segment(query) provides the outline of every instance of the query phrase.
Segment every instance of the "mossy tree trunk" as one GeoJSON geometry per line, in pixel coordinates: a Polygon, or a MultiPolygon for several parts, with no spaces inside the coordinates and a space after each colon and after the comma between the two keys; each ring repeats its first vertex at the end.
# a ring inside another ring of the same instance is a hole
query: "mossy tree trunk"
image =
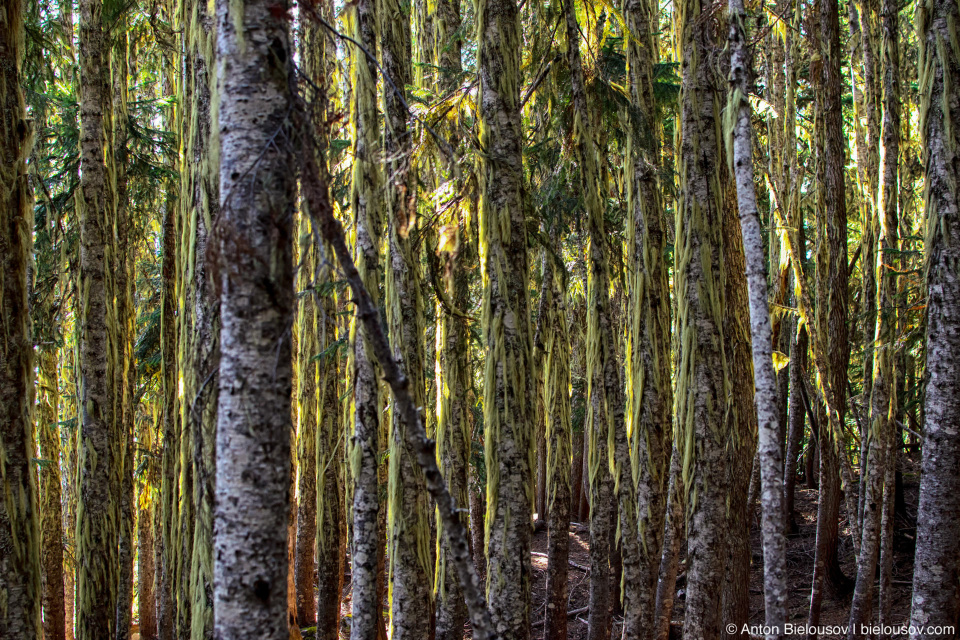
{"type": "Polygon", "coordinates": [[[664,531],[672,439],[671,323],[668,270],[665,258],[667,231],[661,187],[660,125],[654,95],[654,66],[658,61],[658,4],[647,0],[630,0],[624,3],[624,16],[629,33],[626,43],[632,104],[641,120],[638,135],[629,139],[627,166],[628,207],[627,238],[631,280],[629,290],[631,306],[626,358],[628,423],[631,427],[631,455],[636,486],[639,545],[639,581],[635,606],[639,612],[639,639],[654,638],[654,613],[664,531]]]}
{"type": "Polygon", "coordinates": [[[111,412],[108,385],[107,287],[104,256],[114,215],[114,200],[107,171],[107,145],[110,141],[111,99],[107,75],[109,68],[103,22],[102,0],[84,0],[79,3],[80,117],[81,180],[80,185],[80,260],[82,301],[80,324],[80,354],[81,406],[79,456],[79,495],[76,554],[78,565],[76,590],[78,606],[76,626],[80,640],[113,638],[116,620],[117,580],[115,489],[111,474],[117,463],[111,443],[111,412]]]}
{"type": "Polygon", "coordinates": [[[29,187],[26,162],[29,155],[30,125],[26,118],[21,70],[24,54],[24,6],[21,0],[14,0],[7,4],[0,20],[0,114],[0,225],[0,322],[4,326],[0,372],[0,474],[4,494],[0,501],[0,591],[4,604],[0,614],[0,635],[17,640],[30,640],[41,636],[41,611],[40,518],[35,468],[31,460],[35,455],[32,406],[33,346],[28,303],[28,267],[32,254],[33,205],[29,187]]]}
{"type": "MultiPolygon", "coordinates": [[[[355,317],[350,329],[352,352],[351,373],[347,378],[353,382],[353,431],[350,443],[350,474],[353,480],[353,537],[351,551],[352,605],[351,640],[367,640],[384,636],[380,587],[384,543],[380,526],[379,465],[381,442],[379,378],[374,357],[359,326],[359,319],[355,317]]],[[[351,110],[354,151],[351,204],[354,221],[355,259],[358,271],[376,306],[380,297],[379,255],[382,230],[382,180],[379,168],[380,156],[376,97],[377,75],[376,61],[366,57],[359,47],[351,47],[353,102],[351,110]]],[[[378,48],[376,0],[359,0],[352,13],[353,37],[375,57],[378,48]]]]}
{"type": "Polygon", "coordinates": [[[481,146],[484,150],[480,172],[480,260],[483,283],[482,323],[485,358],[483,393],[485,454],[487,488],[485,530],[488,596],[490,611],[497,633],[506,640],[530,638],[531,564],[530,554],[533,483],[534,380],[531,369],[533,355],[527,283],[528,267],[526,226],[523,203],[524,185],[519,91],[521,40],[517,6],[515,0],[480,0],[477,7],[480,84],[479,106],[481,146]]]}
{"type": "MultiPolygon", "coordinates": [[[[383,71],[397,90],[384,81],[384,159],[390,186],[386,191],[386,208],[388,212],[385,299],[389,331],[394,358],[402,367],[409,381],[409,388],[417,407],[423,407],[425,390],[424,373],[424,323],[416,203],[416,180],[411,163],[413,140],[407,124],[408,115],[402,93],[413,80],[409,6],[403,6],[399,0],[377,0],[383,71]]],[[[390,411],[388,510],[390,621],[390,636],[401,640],[431,637],[434,626],[433,595],[433,567],[429,500],[422,471],[406,445],[405,424],[396,409],[390,411]]]]}
{"type": "Polygon", "coordinates": [[[677,490],[684,494],[687,526],[687,592],[684,623],[684,638],[719,638],[721,627],[720,603],[728,540],[725,520],[727,515],[729,447],[733,422],[728,418],[732,384],[725,348],[726,292],[722,229],[727,186],[719,131],[721,80],[708,62],[709,52],[719,44],[714,22],[703,18],[704,7],[699,0],[687,0],[679,6],[680,49],[683,83],[681,103],[680,194],[677,210],[675,288],[677,299],[677,333],[680,344],[675,403],[678,451],[682,454],[677,490]]]}

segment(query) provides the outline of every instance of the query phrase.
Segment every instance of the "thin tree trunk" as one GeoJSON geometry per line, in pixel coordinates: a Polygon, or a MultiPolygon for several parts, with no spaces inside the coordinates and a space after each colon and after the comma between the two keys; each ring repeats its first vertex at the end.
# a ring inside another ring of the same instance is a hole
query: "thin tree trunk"
{"type": "Polygon", "coordinates": [[[0,503],[0,591],[3,595],[3,606],[0,610],[0,636],[14,640],[31,640],[41,636],[41,532],[36,473],[31,459],[36,455],[32,420],[33,349],[28,300],[28,270],[32,255],[33,205],[29,187],[26,161],[29,155],[30,124],[26,119],[21,70],[24,54],[24,7],[21,0],[13,0],[5,7],[0,23],[0,101],[3,115],[0,125],[0,273],[0,323],[4,328],[0,345],[0,445],[0,483],[3,493],[0,503]]]}
{"type": "Polygon", "coordinates": [[[627,154],[628,187],[628,206],[632,216],[627,226],[628,257],[630,265],[630,303],[629,336],[626,356],[627,386],[627,409],[631,426],[631,455],[636,486],[636,509],[639,540],[639,574],[634,603],[638,617],[631,631],[624,625],[624,638],[652,639],[655,635],[654,616],[666,510],[672,437],[671,326],[668,272],[664,255],[667,239],[667,227],[659,177],[661,160],[660,141],[661,131],[654,96],[654,66],[657,62],[659,4],[646,0],[629,0],[624,3],[624,15],[631,37],[626,40],[631,98],[642,130],[649,130],[635,140],[631,137],[627,154]]]}
{"type": "MultiPolygon", "coordinates": [[[[377,0],[377,13],[381,18],[380,42],[383,72],[398,87],[399,95],[384,83],[384,151],[390,187],[386,189],[386,209],[388,213],[385,290],[385,304],[393,355],[408,377],[410,391],[417,406],[424,407],[425,377],[424,316],[421,286],[415,177],[411,164],[413,140],[407,125],[407,109],[403,101],[404,88],[412,83],[410,12],[402,7],[400,0],[377,0]]],[[[390,637],[396,640],[430,638],[434,632],[433,570],[430,513],[423,472],[406,446],[406,426],[397,410],[390,410],[388,501],[389,588],[391,608],[390,637]]]]}
{"type": "Polygon", "coordinates": [[[222,0],[217,2],[217,56],[222,66],[219,79],[220,177],[221,216],[218,253],[222,327],[216,439],[217,458],[214,507],[213,576],[214,636],[224,640],[255,637],[267,640],[288,640],[288,515],[290,511],[291,333],[293,313],[292,225],[295,199],[295,166],[290,142],[289,118],[293,100],[292,49],[288,32],[287,3],[282,1],[279,12],[274,0],[249,0],[242,5],[222,0]]]}
{"type": "MultiPolygon", "coordinates": [[[[805,327],[802,327],[791,339],[790,385],[788,415],[788,435],[784,471],[784,512],[785,534],[795,534],[799,529],[796,519],[795,504],[796,484],[801,442],[805,426],[805,410],[799,386],[803,384],[806,371],[808,341],[805,327]]],[[[813,449],[811,441],[809,447],[813,449]]]]}
{"type": "MultiPolygon", "coordinates": [[[[161,239],[161,334],[160,338],[162,390],[161,425],[160,520],[158,529],[160,556],[158,567],[159,583],[157,587],[157,620],[159,640],[173,640],[175,636],[176,602],[175,597],[175,577],[177,561],[177,524],[179,517],[178,454],[180,448],[181,424],[179,420],[177,338],[177,257],[176,244],[179,207],[177,196],[180,187],[171,180],[166,186],[161,239]]],[[[173,71],[168,67],[164,74],[163,95],[169,98],[173,93],[173,71]]],[[[166,129],[173,129],[174,114],[171,107],[163,116],[166,129]]]]}
{"type": "Polygon", "coordinates": [[[671,457],[662,555],[658,573],[659,578],[657,586],[655,612],[655,640],[669,640],[679,565],[679,558],[685,526],[682,487],[677,484],[682,483],[680,462],[681,452],[677,449],[675,441],[671,457]]]}
{"type": "Polygon", "coordinates": [[[113,265],[114,315],[110,329],[114,355],[112,384],[107,387],[114,399],[114,444],[118,461],[114,471],[117,477],[118,577],[115,639],[123,640],[129,639],[132,619],[134,544],[134,418],[135,368],[133,348],[135,326],[134,290],[135,240],[133,240],[127,175],[128,137],[128,84],[129,56],[127,31],[129,27],[127,16],[121,16],[115,22],[112,47],[113,135],[113,179],[116,194],[115,239],[107,260],[113,265]]]}
{"type": "Polygon", "coordinates": [[[551,271],[550,303],[547,308],[550,317],[544,324],[545,375],[544,398],[547,443],[548,527],[548,554],[546,610],[545,617],[545,639],[567,639],[567,582],[569,570],[570,478],[571,438],[569,385],[570,377],[570,345],[566,314],[565,289],[552,261],[548,267],[551,271]]]}
{"type": "Polygon", "coordinates": [[[912,605],[910,623],[919,630],[910,634],[913,639],[941,638],[927,625],[955,625],[960,613],[960,595],[957,588],[960,539],[955,529],[960,514],[960,492],[956,472],[960,464],[960,394],[956,393],[960,385],[960,331],[956,314],[960,306],[960,281],[956,269],[960,256],[960,204],[955,187],[959,177],[956,162],[960,131],[948,123],[960,121],[960,57],[955,49],[945,43],[954,42],[960,11],[957,3],[943,0],[931,0],[922,6],[917,27],[920,43],[921,126],[926,174],[927,254],[926,278],[928,295],[926,313],[927,380],[924,410],[921,480],[918,509],[912,605]]]}
{"type": "MultiPolygon", "coordinates": [[[[40,468],[40,532],[41,540],[40,557],[42,572],[43,598],[43,639],[48,640],[65,640],[63,527],[61,497],[59,401],[57,366],[57,349],[54,343],[41,345],[37,351],[39,363],[38,369],[37,430],[39,435],[40,457],[48,462],[40,468]]],[[[55,320],[50,312],[48,319],[52,324],[55,320]]]]}
{"type": "Polygon", "coordinates": [[[532,340],[527,285],[528,267],[523,175],[519,85],[521,49],[519,16],[515,0],[479,0],[476,8],[478,32],[480,145],[485,151],[481,159],[479,216],[483,297],[481,320],[485,357],[483,400],[487,492],[486,533],[487,590],[491,617],[500,637],[506,640],[523,640],[530,637],[531,563],[530,557],[533,478],[533,415],[532,340]]]}
{"type": "Polygon", "coordinates": [[[615,530],[615,513],[612,501],[618,500],[619,513],[624,517],[621,529],[626,596],[624,631],[631,638],[639,633],[639,609],[634,605],[640,582],[636,518],[636,500],[623,417],[623,406],[609,295],[609,269],[597,161],[598,151],[594,141],[580,56],[580,38],[573,0],[565,0],[567,47],[574,107],[574,133],[576,154],[587,212],[590,241],[588,252],[589,269],[588,284],[587,374],[589,395],[588,430],[590,441],[590,479],[592,503],[590,523],[591,545],[589,635],[590,640],[606,640],[610,635],[614,584],[611,563],[612,557],[611,532],[615,530]],[[616,480],[610,467],[611,454],[614,461],[616,480]],[[611,443],[614,451],[607,450],[611,443]]]}
{"type": "MultiPolygon", "coordinates": [[[[383,580],[382,553],[384,545],[380,523],[381,518],[379,464],[381,441],[379,379],[373,354],[359,325],[360,319],[355,315],[350,330],[352,346],[352,373],[347,379],[353,381],[353,432],[348,453],[353,481],[353,535],[351,553],[352,616],[351,621],[351,640],[369,640],[382,637],[384,633],[380,587],[383,580]]],[[[376,92],[377,72],[375,61],[368,58],[356,46],[350,50],[355,62],[352,66],[353,106],[351,110],[355,160],[353,167],[351,206],[355,229],[355,259],[360,276],[375,305],[379,305],[379,253],[382,229],[382,203],[376,92]]],[[[378,46],[376,35],[377,12],[375,0],[358,0],[353,21],[355,28],[354,38],[375,57],[378,46]]]]}
{"type": "Polygon", "coordinates": [[[753,372],[756,389],[755,404],[758,424],[762,517],[765,620],[770,630],[765,634],[768,640],[784,636],[787,619],[787,584],[786,545],[783,520],[782,453],[783,442],[779,436],[777,408],[777,385],[772,359],[772,336],[767,294],[765,261],[753,175],[751,111],[747,96],[752,71],[746,40],[746,16],[742,0],[730,0],[729,46],[731,54],[730,93],[728,108],[733,141],[732,161],[736,184],[749,298],[753,372]]]}

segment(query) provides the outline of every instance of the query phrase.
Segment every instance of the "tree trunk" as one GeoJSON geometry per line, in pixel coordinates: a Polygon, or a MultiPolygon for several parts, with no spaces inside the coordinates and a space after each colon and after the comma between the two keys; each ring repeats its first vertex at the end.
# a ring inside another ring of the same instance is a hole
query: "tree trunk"
{"type": "MultiPolygon", "coordinates": [[[[817,252],[818,304],[815,331],[823,346],[817,356],[825,360],[817,366],[822,385],[827,388],[828,414],[819,420],[820,490],[817,525],[816,557],[808,621],[811,626],[818,625],[824,583],[840,594],[849,588],[837,561],[840,492],[839,479],[839,459],[846,401],[849,349],[847,327],[847,230],[844,175],[845,151],[841,105],[841,61],[838,0],[821,0],[819,14],[813,18],[819,23],[818,44],[822,61],[816,95],[816,114],[821,135],[820,190],[818,196],[819,248],[817,252]]],[[[856,530],[855,508],[850,523],[851,530],[856,530]]]]}
{"type": "MultiPolygon", "coordinates": [[[[683,499],[683,488],[677,484],[682,483],[680,453],[675,441],[671,456],[664,534],[663,549],[658,574],[655,611],[655,640],[669,640],[679,565],[679,558],[685,526],[683,499]]],[[[679,435],[679,430],[675,435],[679,435]]]]}
{"type": "MultiPolygon", "coordinates": [[[[379,525],[380,509],[379,463],[381,443],[379,380],[374,357],[359,326],[360,319],[355,316],[350,331],[352,346],[352,373],[347,379],[353,381],[353,429],[349,457],[353,482],[353,538],[351,552],[352,603],[351,640],[368,640],[381,637],[384,632],[379,584],[383,580],[381,560],[384,543],[379,525]]],[[[351,205],[355,229],[355,258],[358,271],[375,304],[379,305],[379,251],[381,239],[382,202],[376,91],[377,73],[375,58],[377,50],[376,28],[377,18],[375,0],[359,0],[356,6],[354,38],[374,56],[372,60],[356,47],[350,49],[355,61],[352,65],[353,106],[351,110],[354,153],[351,205]]]]}
{"type": "MultiPolygon", "coordinates": [[[[925,417],[911,616],[911,626],[955,625],[960,611],[960,595],[957,588],[960,551],[960,536],[956,535],[956,523],[960,509],[960,492],[956,472],[960,464],[960,393],[960,369],[957,365],[960,349],[960,331],[956,314],[960,306],[960,281],[956,269],[960,256],[960,203],[954,186],[958,179],[956,160],[960,132],[948,123],[960,121],[960,58],[954,48],[944,43],[954,41],[960,9],[955,2],[932,0],[922,5],[918,27],[921,45],[920,83],[922,99],[921,119],[926,177],[927,210],[926,275],[928,295],[926,313],[927,384],[924,405],[925,417]]],[[[913,639],[942,637],[927,629],[910,634],[913,639]]]]}
{"type": "Polygon", "coordinates": [[[570,378],[570,345],[566,313],[565,290],[556,266],[550,262],[552,288],[548,307],[549,317],[544,324],[545,379],[544,400],[547,447],[547,462],[548,561],[546,590],[545,639],[567,639],[567,587],[569,552],[571,438],[569,382],[570,378]]]}
{"type": "Polygon", "coordinates": [[[627,225],[628,256],[630,267],[630,302],[629,337],[626,356],[628,421],[632,425],[630,447],[636,486],[639,545],[639,575],[634,604],[638,618],[630,635],[625,624],[623,636],[649,640],[655,636],[654,616],[666,510],[672,437],[671,326],[668,269],[664,258],[667,230],[659,177],[661,168],[660,127],[654,94],[654,66],[657,62],[658,4],[647,0],[629,0],[624,3],[624,16],[631,35],[626,44],[632,104],[645,134],[629,139],[627,157],[628,208],[632,216],[627,225]]]}
{"type": "Polygon", "coordinates": [[[850,615],[850,638],[864,637],[860,626],[873,621],[872,611],[877,560],[882,546],[887,547],[887,559],[892,549],[892,537],[888,546],[881,533],[892,533],[892,515],[886,507],[885,494],[894,495],[893,476],[887,486],[888,467],[895,470],[892,448],[897,404],[895,378],[897,317],[896,294],[897,279],[896,256],[899,250],[898,231],[899,177],[898,173],[900,128],[898,31],[899,5],[885,0],[882,7],[883,31],[882,61],[883,117],[880,156],[882,179],[878,200],[882,207],[880,214],[879,261],[876,272],[878,315],[875,337],[871,347],[874,352],[874,362],[868,433],[869,445],[866,473],[861,470],[861,478],[865,480],[862,535],[856,585],[850,615]],[[881,527],[884,517],[887,522],[887,527],[881,527]]]}
{"type": "Polygon", "coordinates": [[[30,640],[41,636],[41,532],[36,473],[31,459],[36,455],[32,420],[33,349],[28,300],[28,272],[32,252],[33,212],[26,162],[29,155],[30,125],[26,118],[21,71],[24,55],[24,6],[20,0],[8,2],[0,21],[0,99],[3,117],[0,121],[0,185],[0,323],[3,327],[0,367],[0,445],[0,474],[3,496],[0,500],[0,591],[3,595],[3,606],[0,612],[0,636],[17,640],[30,640]]]}
{"type": "Polygon", "coordinates": [[[637,541],[635,492],[623,419],[623,403],[609,295],[609,266],[607,257],[606,236],[597,155],[605,153],[595,146],[580,55],[580,38],[573,0],[565,0],[567,47],[574,107],[574,131],[575,149],[586,208],[590,241],[588,252],[589,271],[588,280],[587,378],[590,401],[587,420],[590,443],[590,480],[592,504],[590,522],[591,544],[589,635],[590,640],[606,640],[610,634],[614,589],[619,583],[614,584],[611,568],[613,531],[616,517],[612,501],[617,500],[624,524],[621,528],[626,595],[624,632],[629,638],[639,634],[639,610],[634,604],[641,581],[639,571],[639,550],[637,541]],[[614,461],[615,477],[610,466],[611,457],[614,461]]]}
{"type": "Polygon", "coordinates": [[[318,423],[317,362],[314,357],[318,352],[316,298],[313,288],[320,285],[315,280],[318,265],[314,245],[314,237],[307,213],[300,213],[297,239],[301,243],[296,277],[297,281],[298,309],[296,318],[298,351],[296,360],[297,400],[297,495],[297,525],[295,535],[295,591],[298,623],[304,627],[318,626],[314,585],[315,581],[314,556],[317,534],[317,437],[318,423]]]}
{"type": "MultiPolygon", "coordinates": [[[[54,343],[40,345],[38,351],[39,373],[37,407],[37,431],[39,435],[40,457],[46,461],[40,472],[40,532],[41,540],[40,557],[42,572],[43,596],[43,639],[48,640],[65,640],[63,526],[61,500],[59,403],[57,365],[57,349],[54,343]]],[[[47,319],[55,322],[51,312],[47,319]]]]}
{"type": "MultiPolygon", "coordinates": [[[[787,573],[782,501],[783,445],[778,426],[777,384],[772,359],[772,332],[768,305],[765,260],[754,186],[751,111],[747,96],[752,70],[746,40],[746,16],[742,0],[730,0],[729,48],[731,52],[730,95],[727,109],[732,127],[733,147],[732,156],[741,226],[747,285],[749,290],[750,328],[754,380],[756,388],[755,403],[758,428],[761,487],[765,617],[766,625],[771,629],[765,634],[768,639],[783,637],[787,620],[787,573]]],[[[727,252],[727,260],[740,252],[735,250],[727,252]]],[[[749,523],[742,536],[749,541],[749,523]]],[[[741,583],[749,583],[748,574],[741,583]]],[[[735,379],[736,388],[742,388],[735,379]]]]}
{"type": "Polygon", "coordinates": [[[516,0],[479,0],[477,7],[478,32],[480,144],[483,150],[480,175],[480,251],[483,280],[483,301],[481,315],[485,356],[483,400],[487,494],[486,529],[487,592],[491,617],[501,639],[522,640],[530,637],[531,561],[530,557],[533,480],[533,411],[532,342],[527,285],[528,266],[522,158],[519,84],[521,43],[516,0]]]}
{"type": "Polygon", "coordinates": [[[682,107],[681,185],[676,220],[676,248],[675,289],[677,297],[677,333],[682,339],[676,389],[676,423],[681,431],[677,438],[683,458],[677,489],[685,495],[687,527],[687,591],[683,634],[687,639],[718,638],[721,630],[720,600],[725,567],[727,536],[725,523],[728,494],[728,446],[733,422],[728,418],[731,381],[724,357],[726,292],[723,286],[725,274],[722,233],[726,185],[718,132],[716,95],[720,90],[720,80],[708,61],[710,51],[717,46],[710,21],[702,19],[704,8],[699,0],[684,0],[679,10],[683,74],[682,107]]]}
{"type": "Polygon", "coordinates": [[[111,444],[109,399],[107,391],[107,300],[104,253],[108,237],[108,221],[113,221],[113,199],[108,182],[105,157],[108,126],[104,122],[110,118],[110,96],[106,77],[107,63],[101,0],[82,0],[79,4],[81,161],[80,206],[80,257],[82,301],[80,337],[80,361],[82,400],[79,451],[79,497],[76,557],[82,559],[78,566],[76,587],[78,606],[76,626],[80,640],[109,638],[114,636],[117,592],[115,505],[111,475],[115,463],[111,444]]]}
{"type": "MultiPolygon", "coordinates": [[[[392,80],[400,94],[384,84],[384,151],[390,184],[387,193],[388,228],[385,287],[385,304],[394,359],[404,368],[416,406],[424,407],[424,317],[420,283],[419,226],[417,221],[415,176],[410,165],[413,141],[407,126],[408,112],[403,100],[404,88],[412,83],[410,12],[402,7],[400,0],[377,0],[377,13],[383,21],[380,35],[383,72],[392,80]]],[[[391,410],[388,496],[389,584],[391,609],[390,637],[399,640],[429,638],[434,632],[433,570],[429,500],[422,471],[406,446],[405,424],[396,410],[391,410]]]]}
{"type": "MultiPolygon", "coordinates": [[[[795,506],[796,483],[800,454],[800,446],[805,426],[805,410],[799,386],[805,383],[808,341],[805,327],[802,327],[791,339],[790,387],[788,413],[788,435],[784,471],[784,518],[786,534],[796,534],[799,529],[796,519],[795,506]]],[[[813,449],[812,441],[808,446],[813,449]]]]}
{"type": "Polygon", "coordinates": [[[213,575],[214,636],[224,640],[255,637],[267,640],[288,640],[288,515],[290,511],[291,333],[293,312],[292,224],[295,200],[295,168],[289,128],[294,84],[286,2],[279,9],[273,0],[248,0],[242,5],[222,0],[217,2],[217,54],[220,65],[219,92],[221,234],[218,239],[222,329],[216,440],[217,457],[214,506],[213,575]]]}

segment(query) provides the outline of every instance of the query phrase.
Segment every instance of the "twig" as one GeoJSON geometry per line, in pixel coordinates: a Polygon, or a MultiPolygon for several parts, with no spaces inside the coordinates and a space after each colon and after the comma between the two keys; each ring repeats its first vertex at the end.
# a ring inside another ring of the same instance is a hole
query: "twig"
{"type": "MultiPolygon", "coordinates": [[[[584,566],[568,560],[568,564],[572,567],[581,571],[586,572],[590,572],[590,567],[584,566]]],[[[531,552],[531,555],[537,557],[548,558],[548,554],[540,552],[531,552]]]]}

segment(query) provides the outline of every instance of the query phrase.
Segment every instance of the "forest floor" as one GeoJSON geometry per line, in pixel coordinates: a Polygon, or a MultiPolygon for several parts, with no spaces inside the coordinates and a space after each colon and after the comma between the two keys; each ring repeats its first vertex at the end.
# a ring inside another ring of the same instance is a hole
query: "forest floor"
{"type": "MultiPolygon", "coordinates": [[[[818,491],[798,482],[795,509],[799,531],[788,538],[788,567],[790,623],[797,626],[806,624],[815,551],[818,491]]],[[[904,495],[906,518],[899,518],[895,539],[895,561],[893,575],[894,596],[892,621],[894,626],[908,623],[912,582],[914,541],[918,492],[918,464],[904,455],[903,462],[904,495]]],[[[568,638],[574,640],[586,640],[589,597],[589,530],[587,522],[573,522],[570,526],[568,605],[568,638]]],[[[826,592],[823,600],[820,626],[845,627],[848,623],[853,584],[856,576],[855,557],[843,503],[841,499],[839,557],[844,574],[850,579],[849,592],[839,595],[826,592]]],[[[537,527],[532,543],[532,558],[533,575],[531,621],[533,625],[533,640],[543,640],[543,617],[545,609],[547,561],[547,532],[545,527],[537,527]]],[[[762,554],[758,508],[752,521],[751,534],[750,625],[762,625],[764,621],[762,554]]],[[[682,550],[680,561],[681,576],[676,587],[678,592],[672,617],[671,640],[681,637],[684,612],[684,590],[686,585],[683,576],[685,554],[682,550]]],[[[345,599],[342,605],[341,638],[349,638],[350,591],[349,580],[344,586],[345,599]]],[[[612,638],[619,639],[623,616],[615,616],[612,638]]],[[[821,639],[846,638],[846,634],[822,634],[821,639]]],[[[468,623],[464,638],[470,639],[468,623]]],[[[908,636],[893,634],[892,639],[908,636]]]]}
{"type": "MultiPolygon", "coordinates": [[[[818,491],[798,483],[796,499],[796,514],[799,532],[788,538],[788,567],[790,622],[795,625],[806,625],[810,588],[814,564],[818,491]]],[[[894,626],[908,623],[911,593],[913,564],[913,543],[918,492],[917,465],[904,457],[904,494],[908,521],[900,521],[895,540],[895,562],[893,574],[894,597],[892,622],[894,626]]],[[[543,617],[545,599],[547,532],[543,530],[534,534],[532,563],[534,573],[532,619],[535,625],[533,639],[543,639],[543,617]]],[[[762,554],[758,508],[751,530],[752,560],[750,586],[750,625],[762,625],[764,621],[762,554]]],[[[820,626],[847,626],[852,593],[839,596],[826,593],[823,601],[820,626]]],[[[569,601],[568,612],[583,610],[589,605],[589,578],[586,572],[571,566],[568,587],[569,601]]],[[[589,567],[589,531],[586,523],[572,523],[570,530],[570,562],[585,568],[589,567]]],[[[855,555],[842,503],[839,557],[844,574],[851,579],[851,589],[856,577],[855,555]]],[[[685,581],[680,577],[673,614],[672,637],[682,631],[685,581]]],[[[585,612],[569,617],[568,638],[578,640],[587,638],[587,616],[585,612]]],[[[622,617],[615,617],[612,638],[618,638],[622,617]]],[[[824,634],[822,638],[843,638],[847,636],[824,634]]],[[[679,571],[683,571],[684,553],[679,571]]]]}

